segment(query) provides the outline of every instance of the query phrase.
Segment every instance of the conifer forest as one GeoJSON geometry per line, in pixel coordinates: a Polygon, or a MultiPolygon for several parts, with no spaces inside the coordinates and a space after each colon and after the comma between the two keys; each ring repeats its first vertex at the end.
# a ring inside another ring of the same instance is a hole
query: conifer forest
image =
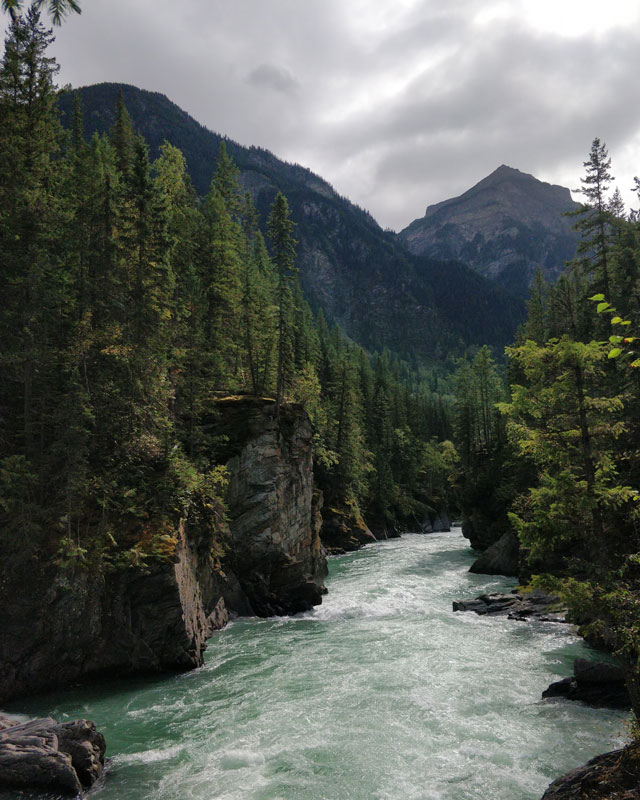
{"type": "MultiPolygon", "coordinates": [[[[596,137],[585,157],[577,202],[564,214],[578,241],[575,257],[549,270],[542,262],[530,286],[523,319],[520,298],[444,258],[410,255],[399,237],[367,222],[374,262],[347,280],[363,282],[362,308],[344,295],[318,252],[327,222],[311,194],[297,196],[254,176],[250,181],[230,153],[241,147],[223,136],[208,166],[207,189],[196,190],[188,156],[166,138],[153,148],[142,136],[120,90],[108,130],[91,130],[96,115],[85,117],[81,91],[59,86],[51,26],[81,10],[75,3],[2,1],[8,28],[0,75],[0,580],[14,609],[21,605],[20,586],[55,587],[55,600],[42,611],[43,620],[84,585],[86,608],[108,620],[109,586],[134,597],[127,581],[159,576],[182,593],[176,618],[191,637],[178,656],[106,661],[88,658],[71,669],[70,678],[201,666],[205,639],[232,617],[306,612],[320,601],[327,557],[408,532],[448,530],[453,519],[476,550],[486,550],[509,537],[517,550],[511,573],[520,593],[552,596],[582,638],[622,668],[632,711],[623,758],[630,779],[615,777],[601,792],[548,797],[640,798],[640,211],[627,210],[615,182],[615,155],[596,137]],[[433,325],[413,330],[395,346],[365,309],[371,296],[389,297],[402,268],[375,283],[391,253],[416,282],[421,269],[439,289],[412,298],[433,325]],[[440,328],[433,297],[466,298],[475,294],[489,305],[462,304],[451,316],[469,319],[467,328],[440,328]],[[252,542],[252,556],[238,548],[251,519],[271,504],[276,509],[252,542]],[[185,600],[183,565],[198,572],[193,602],[185,600]],[[497,342],[503,320],[512,340],[504,350],[497,342]],[[300,540],[287,551],[287,538],[300,523],[300,540]],[[100,594],[101,612],[86,597],[100,594]],[[304,212],[315,227],[300,228],[304,212]]],[[[20,634],[9,620],[0,627],[0,700],[66,684],[40,668],[38,651],[12,659],[20,634]]],[[[0,723],[0,794],[4,785],[0,723]]],[[[341,223],[355,239],[357,224],[341,223]]],[[[207,657],[216,658],[215,633],[207,657]]]]}

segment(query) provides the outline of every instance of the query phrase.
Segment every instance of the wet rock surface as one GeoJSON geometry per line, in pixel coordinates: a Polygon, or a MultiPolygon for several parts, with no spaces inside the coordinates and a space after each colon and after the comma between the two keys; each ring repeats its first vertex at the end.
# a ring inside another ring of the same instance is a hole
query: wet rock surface
{"type": "Polygon", "coordinates": [[[102,774],[106,747],[104,738],[91,721],[81,720],[59,724],[53,718],[40,718],[23,723],[11,724],[0,732],[0,787],[49,791],[75,796],[93,785],[102,774]]]}
{"type": "Polygon", "coordinates": [[[446,508],[443,508],[436,512],[429,514],[423,521],[419,527],[419,532],[424,533],[449,532],[451,529],[451,524],[448,512],[446,508]]]}
{"type": "Polygon", "coordinates": [[[542,800],[640,800],[640,756],[636,746],[630,746],[597,756],[584,765],[555,780],[544,794],[542,800]]]}
{"type": "Polygon", "coordinates": [[[574,675],[553,683],[542,694],[542,698],[565,698],[571,700],[583,702],[593,706],[620,709],[626,709],[631,707],[631,702],[625,681],[623,670],[615,664],[589,661],[585,659],[577,658],[574,662],[574,675]]]}
{"type": "Polygon", "coordinates": [[[566,623],[566,609],[558,596],[548,595],[538,589],[525,594],[515,590],[509,594],[499,593],[484,594],[469,600],[453,601],[453,611],[472,611],[480,615],[506,615],[510,619],[522,621],[531,620],[566,623]]]}
{"type": "Polygon", "coordinates": [[[517,535],[510,530],[480,555],[468,570],[472,573],[478,574],[501,575],[516,577],[519,573],[520,547],[517,535]]]}

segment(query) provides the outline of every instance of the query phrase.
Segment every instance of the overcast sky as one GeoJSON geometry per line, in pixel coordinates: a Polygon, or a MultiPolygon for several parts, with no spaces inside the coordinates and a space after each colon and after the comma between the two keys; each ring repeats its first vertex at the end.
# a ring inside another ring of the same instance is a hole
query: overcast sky
{"type": "Polygon", "coordinates": [[[56,32],[55,54],[61,66],[60,82],[78,86],[103,81],[125,82],[163,93],[207,127],[243,143],[264,146],[280,157],[307,166],[329,181],[339,192],[370,211],[381,224],[398,230],[424,213],[426,205],[460,194],[503,163],[554,183],[576,189],[594,136],[608,143],[615,180],[627,202],[639,204],[630,191],[634,174],[640,174],[640,9],[638,0],[415,0],[82,0],[83,15],[69,17],[56,32]]]}

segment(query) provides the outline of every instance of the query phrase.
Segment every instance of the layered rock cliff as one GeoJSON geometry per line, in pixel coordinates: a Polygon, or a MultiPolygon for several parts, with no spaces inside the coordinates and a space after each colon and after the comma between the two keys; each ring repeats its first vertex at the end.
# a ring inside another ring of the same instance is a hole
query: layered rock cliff
{"type": "Polygon", "coordinates": [[[216,424],[228,440],[229,498],[229,524],[217,514],[193,514],[179,524],[176,549],[171,557],[150,561],[147,566],[107,569],[103,563],[70,571],[19,553],[2,562],[0,576],[0,702],[25,693],[66,684],[81,677],[188,669],[201,665],[208,636],[227,622],[228,610],[237,614],[282,614],[303,611],[320,602],[327,561],[318,536],[320,498],[313,491],[311,428],[307,414],[298,406],[283,406],[278,425],[273,401],[240,398],[220,401],[216,424]],[[212,553],[212,539],[223,542],[223,553],[212,553]]]}
{"type": "Polygon", "coordinates": [[[321,602],[324,578],[327,574],[326,557],[319,536],[321,495],[313,490],[312,452],[312,428],[308,417],[300,405],[288,404],[281,407],[278,421],[273,400],[249,397],[222,398],[217,402],[218,418],[214,422],[226,435],[228,440],[225,450],[230,477],[228,498],[231,547],[227,561],[239,580],[255,613],[261,615],[298,613],[321,602]]]}
{"type": "Polygon", "coordinates": [[[47,566],[16,555],[2,570],[0,590],[3,600],[0,606],[0,700],[38,690],[63,685],[87,675],[151,672],[168,669],[182,670],[201,665],[206,641],[213,629],[225,623],[224,593],[232,597],[237,593],[231,578],[213,574],[209,554],[210,546],[207,532],[184,523],[180,526],[178,543],[172,559],[141,567],[107,570],[101,565],[71,571],[47,566]]]}

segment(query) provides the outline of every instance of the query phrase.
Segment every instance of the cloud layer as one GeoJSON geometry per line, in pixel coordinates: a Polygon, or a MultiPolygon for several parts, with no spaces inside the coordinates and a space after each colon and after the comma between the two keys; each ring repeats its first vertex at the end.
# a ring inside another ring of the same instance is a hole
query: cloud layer
{"type": "Polygon", "coordinates": [[[561,17],[550,0],[460,0],[446,4],[438,0],[268,0],[135,0],[84,0],[82,17],[69,18],[58,32],[54,51],[62,67],[61,80],[76,85],[117,80],[164,93],[202,123],[245,144],[263,145],[281,157],[308,166],[331,182],[338,191],[371,211],[382,225],[399,229],[424,212],[426,205],[459,194],[503,163],[575,189],[594,136],[607,142],[620,189],[629,201],[633,175],[640,172],[640,15],[635,0],[609,0],[607,8],[590,0],[563,0],[561,17]]]}

